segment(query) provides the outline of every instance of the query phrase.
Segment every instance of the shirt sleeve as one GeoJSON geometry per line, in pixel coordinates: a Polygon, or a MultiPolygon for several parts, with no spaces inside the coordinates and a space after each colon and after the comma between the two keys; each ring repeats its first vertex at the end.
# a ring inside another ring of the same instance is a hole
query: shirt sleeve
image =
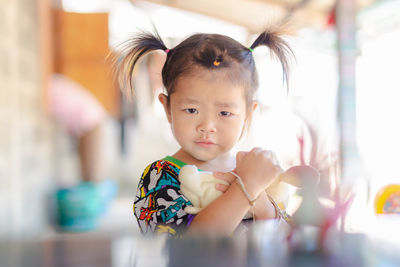
{"type": "Polygon", "coordinates": [[[190,224],[194,216],[185,212],[184,209],[187,205],[191,205],[189,201],[180,193],[180,184],[178,178],[179,168],[167,161],[161,160],[153,163],[146,167],[139,182],[134,205],[134,213],[139,225],[140,230],[143,234],[152,233],[166,233],[170,235],[175,235],[185,230],[190,224]]]}

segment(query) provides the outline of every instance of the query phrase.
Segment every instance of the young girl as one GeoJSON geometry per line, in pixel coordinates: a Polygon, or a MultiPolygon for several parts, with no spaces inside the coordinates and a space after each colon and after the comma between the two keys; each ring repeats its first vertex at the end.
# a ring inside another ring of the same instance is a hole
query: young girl
{"type": "Polygon", "coordinates": [[[126,54],[118,65],[120,82],[127,84],[132,88],[133,69],[140,58],[149,52],[162,49],[167,55],[162,71],[162,80],[166,90],[166,94],[160,94],[159,99],[163,106],[169,123],[180,148],[175,154],[156,161],[146,167],[139,182],[134,207],[134,212],[142,233],[166,233],[173,235],[189,232],[214,233],[222,235],[230,235],[238,227],[247,211],[252,208],[256,220],[274,218],[278,215],[265,192],[279,172],[279,167],[275,161],[272,152],[259,148],[255,148],[248,152],[239,152],[236,156],[229,153],[242,136],[250,123],[252,115],[257,106],[254,95],[258,85],[257,73],[252,52],[258,46],[268,46],[282,64],[284,76],[287,82],[288,64],[288,57],[293,54],[290,48],[277,31],[267,30],[260,35],[249,48],[226,36],[217,34],[195,34],[189,37],[173,48],[168,49],[158,34],[144,33],[126,43],[126,54]],[[228,182],[229,186],[220,184],[215,187],[224,194],[196,215],[184,213],[184,208],[191,204],[180,191],[180,183],[178,179],[180,168],[186,164],[196,165],[202,171],[213,171],[215,176],[228,182]]]}

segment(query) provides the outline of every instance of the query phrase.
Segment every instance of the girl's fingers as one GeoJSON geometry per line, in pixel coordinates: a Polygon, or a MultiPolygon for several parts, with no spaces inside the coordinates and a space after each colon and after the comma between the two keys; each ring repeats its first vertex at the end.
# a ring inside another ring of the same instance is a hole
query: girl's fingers
{"type": "Polygon", "coordinates": [[[235,176],[230,173],[218,172],[214,172],[213,175],[218,179],[225,181],[228,184],[217,183],[215,186],[215,188],[219,191],[224,192],[228,189],[230,185],[236,178],[235,176]]]}
{"type": "Polygon", "coordinates": [[[253,152],[259,152],[263,151],[263,149],[259,147],[255,147],[250,151],[253,152]]]}
{"type": "Polygon", "coordinates": [[[237,153],[236,156],[236,162],[239,162],[247,153],[248,152],[241,151],[237,153]]]}
{"type": "Polygon", "coordinates": [[[264,152],[265,154],[271,161],[274,165],[279,165],[278,157],[277,156],[273,151],[269,150],[265,150],[264,152]]]}
{"type": "Polygon", "coordinates": [[[275,152],[268,150],[267,149],[268,157],[271,161],[273,165],[274,164],[277,167],[280,172],[283,172],[283,170],[280,165],[278,158],[275,152]]]}
{"type": "Polygon", "coordinates": [[[213,175],[218,179],[226,181],[229,185],[230,184],[237,178],[235,176],[230,173],[218,172],[214,172],[213,175]]]}
{"type": "Polygon", "coordinates": [[[218,191],[225,192],[229,187],[229,186],[222,184],[216,184],[215,187],[218,191]]]}

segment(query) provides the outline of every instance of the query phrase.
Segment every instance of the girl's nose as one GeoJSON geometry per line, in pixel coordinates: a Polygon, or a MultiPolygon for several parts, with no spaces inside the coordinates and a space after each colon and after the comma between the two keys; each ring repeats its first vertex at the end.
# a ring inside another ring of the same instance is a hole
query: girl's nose
{"type": "Polygon", "coordinates": [[[216,129],[215,124],[213,120],[209,118],[204,118],[201,122],[198,127],[198,131],[202,133],[212,133],[216,132],[216,129]]]}
{"type": "Polygon", "coordinates": [[[215,131],[215,129],[213,128],[203,128],[203,127],[198,130],[202,133],[214,133],[215,131]]]}

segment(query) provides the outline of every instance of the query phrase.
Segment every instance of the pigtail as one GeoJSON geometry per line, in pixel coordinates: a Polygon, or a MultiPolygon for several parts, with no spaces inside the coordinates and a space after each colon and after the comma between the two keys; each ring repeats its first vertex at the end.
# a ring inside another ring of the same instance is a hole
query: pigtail
{"type": "Polygon", "coordinates": [[[259,46],[263,45],[269,47],[273,55],[277,57],[281,64],[283,72],[283,78],[286,83],[288,92],[289,88],[289,76],[290,66],[289,62],[290,58],[294,58],[294,54],[289,44],[281,37],[284,33],[280,30],[268,29],[261,33],[258,37],[253,43],[250,47],[250,51],[259,46]]]}
{"type": "Polygon", "coordinates": [[[166,46],[162,40],[158,32],[154,28],[154,33],[146,32],[143,31],[136,36],[128,40],[121,44],[121,54],[116,58],[115,58],[113,63],[114,67],[114,74],[119,83],[121,88],[129,88],[132,93],[134,92],[132,80],[135,67],[141,57],[150,52],[156,50],[163,50],[167,52],[168,50],[166,46]]]}

